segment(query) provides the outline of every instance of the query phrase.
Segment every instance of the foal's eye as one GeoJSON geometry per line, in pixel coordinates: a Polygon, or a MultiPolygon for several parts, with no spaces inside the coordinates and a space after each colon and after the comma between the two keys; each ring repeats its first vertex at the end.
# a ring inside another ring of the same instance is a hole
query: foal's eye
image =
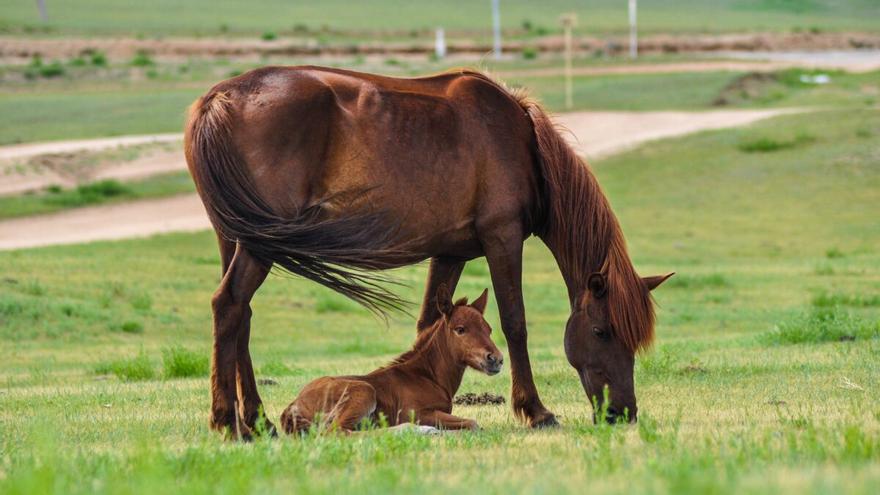
{"type": "Polygon", "coordinates": [[[598,337],[607,340],[609,336],[609,334],[607,330],[603,328],[599,327],[593,327],[593,333],[598,337]]]}
{"type": "Polygon", "coordinates": [[[458,326],[454,328],[454,332],[458,335],[461,335],[465,333],[465,328],[462,326],[458,326]]]}

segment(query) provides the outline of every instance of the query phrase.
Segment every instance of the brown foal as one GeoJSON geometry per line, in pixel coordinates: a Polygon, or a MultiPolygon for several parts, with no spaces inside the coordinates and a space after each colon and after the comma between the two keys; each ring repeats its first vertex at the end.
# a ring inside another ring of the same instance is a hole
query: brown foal
{"type": "Polygon", "coordinates": [[[366,423],[393,426],[410,423],[450,430],[475,429],[479,427],[474,420],[458,417],[451,414],[453,398],[461,383],[464,371],[468,366],[490,375],[497,374],[501,369],[503,356],[490,338],[491,329],[483,317],[487,301],[487,289],[469,306],[466,297],[453,304],[446,284],[441,284],[437,291],[437,307],[442,316],[426,331],[420,332],[411,351],[406,352],[384,367],[363,376],[322,377],[307,384],[297,397],[281,415],[281,427],[288,433],[302,433],[314,426],[319,429],[329,428],[349,432],[366,423]]]}

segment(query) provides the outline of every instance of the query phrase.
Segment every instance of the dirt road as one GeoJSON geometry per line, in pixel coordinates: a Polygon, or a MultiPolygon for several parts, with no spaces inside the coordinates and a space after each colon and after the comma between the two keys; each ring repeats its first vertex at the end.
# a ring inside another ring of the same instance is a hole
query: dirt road
{"type": "MultiPolygon", "coordinates": [[[[49,215],[30,217],[0,222],[0,250],[138,237],[177,231],[194,231],[210,228],[205,212],[197,196],[191,194],[175,197],[113,205],[82,208],[49,215]]],[[[796,110],[730,110],[705,112],[579,112],[558,115],[557,121],[570,131],[567,137],[575,148],[589,159],[594,159],[625,150],[647,141],[706,130],[745,125],[756,121],[796,110]]],[[[94,150],[131,141],[133,136],[86,141],[47,143],[30,146],[47,154],[59,150],[94,150]]],[[[185,167],[180,157],[171,158],[176,165],[154,165],[155,169],[164,171],[185,167]]],[[[124,165],[115,168],[122,178],[126,171],[124,165]]],[[[162,135],[169,140],[180,139],[179,135],[162,135]]],[[[14,152],[0,147],[0,156],[14,152]]],[[[16,146],[17,152],[22,154],[23,146],[16,146]]]]}

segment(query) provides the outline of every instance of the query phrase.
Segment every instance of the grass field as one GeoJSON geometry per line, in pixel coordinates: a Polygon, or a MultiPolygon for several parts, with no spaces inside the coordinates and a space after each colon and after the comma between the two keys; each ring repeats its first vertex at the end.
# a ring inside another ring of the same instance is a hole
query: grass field
{"type": "MultiPolygon", "coordinates": [[[[562,332],[568,310],[563,284],[550,254],[535,239],[527,242],[524,283],[534,372],[545,403],[561,416],[563,427],[548,431],[528,431],[515,423],[507,406],[456,407],[456,413],[480,421],[483,431],[433,438],[375,433],[356,438],[281,439],[247,445],[227,444],[206,428],[209,400],[205,358],[211,349],[209,300],[220,273],[212,234],[172,234],[149,239],[0,253],[0,336],[6,350],[0,373],[0,493],[184,492],[189,493],[275,492],[564,493],[875,493],[880,483],[880,231],[876,210],[880,200],[880,116],[875,109],[848,109],[782,117],[744,129],[714,132],[651,144],[597,164],[596,170],[622,221],[638,269],[645,275],[673,270],[679,274],[655,293],[660,310],[657,348],[637,360],[636,380],[641,422],[629,427],[594,426],[577,377],[564,360],[562,332]]],[[[269,415],[275,419],[303,383],[322,374],[357,373],[372,369],[408,347],[414,334],[414,318],[396,315],[387,328],[349,302],[310,283],[274,275],[255,298],[251,349],[258,377],[279,382],[261,388],[269,415]]],[[[461,391],[508,394],[508,373],[491,378],[468,372],[461,391]]],[[[484,262],[468,264],[458,294],[474,295],[490,284],[484,262]]],[[[397,271],[411,300],[417,299],[426,273],[423,266],[397,271]]],[[[489,321],[499,329],[495,305],[490,301],[489,321]]]]}
{"type": "MultiPolygon", "coordinates": [[[[182,3],[171,0],[158,0],[147,3],[106,0],[82,0],[63,2],[48,2],[49,22],[41,24],[34,2],[23,0],[5,0],[0,18],[0,28],[13,33],[111,35],[189,35],[232,34],[257,36],[265,32],[299,34],[306,30],[330,37],[337,31],[354,31],[353,36],[361,36],[370,31],[415,31],[442,26],[449,30],[491,31],[491,3],[462,0],[434,2],[424,0],[406,1],[349,2],[342,0],[327,0],[316,2],[263,1],[258,8],[247,3],[217,2],[197,0],[182,3]]],[[[663,2],[639,2],[639,27],[643,33],[817,30],[847,30],[876,31],[880,28],[875,21],[880,14],[880,6],[871,0],[676,0],[663,2]]],[[[627,3],[619,0],[549,0],[542,2],[540,10],[525,0],[504,0],[502,4],[502,26],[523,35],[557,29],[559,15],[564,12],[577,12],[580,17],[579,32],[592,35],[619,34],[627,30],[627,3]],[[526,21],[533,28],[523,34],[526,21]]]]}

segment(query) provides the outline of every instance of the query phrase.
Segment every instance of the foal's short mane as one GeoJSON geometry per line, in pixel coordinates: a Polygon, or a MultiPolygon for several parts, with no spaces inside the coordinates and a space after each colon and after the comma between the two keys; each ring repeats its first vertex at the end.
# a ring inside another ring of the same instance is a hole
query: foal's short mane
{"type": "Polygon", "coordinates": [[[633,352],[649,347],[653,341],[655,314],[650,292],[634,269],[628,253],[624,235],[607,199],[589,166],[581,160],[561,136],[560,131],[540,105],[522,90],[512,90],[484,75],[479,75],[508,93],[520,106],[531,120],[535,134],[537,153],[544,180],[544,209],[548,214],[536,232],[554,248],[561,270],[584,291],[590,273],[599,272],[605,275],[611,323],[618,338],[633,352]]]}

